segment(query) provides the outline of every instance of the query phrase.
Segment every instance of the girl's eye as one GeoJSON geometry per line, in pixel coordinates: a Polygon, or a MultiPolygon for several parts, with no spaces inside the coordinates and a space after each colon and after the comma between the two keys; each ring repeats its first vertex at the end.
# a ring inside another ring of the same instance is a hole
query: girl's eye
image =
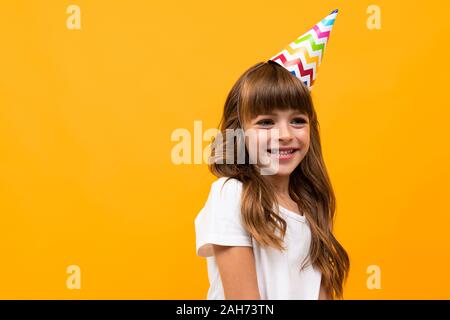
{"type": "Polygon", "coordinates": [[[270,119],[264,119],[257,122],[258,125],[267,126],[273,124],[273,121],[270,119]]]}
{"type": "Polygon", "coordinates": [[[297,118],[292,121],[296,122],[298,124],[305,124],[308,122],[303,118],[297,118]]]}

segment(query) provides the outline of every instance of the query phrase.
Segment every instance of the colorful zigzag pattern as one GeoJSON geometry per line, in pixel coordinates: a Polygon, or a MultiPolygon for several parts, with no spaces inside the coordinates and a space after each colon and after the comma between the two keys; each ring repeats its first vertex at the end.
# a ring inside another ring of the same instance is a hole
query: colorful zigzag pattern
{"type": "Polygon", "coordinates": [[[339,10],[335,9],[328,16],[318,23],[310,30],[291,43],[279,53],[270,59],[271,60],[281,65],[298,78],[310,89],[312,88],[320,65],[322,60],[327,42],[337,14],[339,10]]]}

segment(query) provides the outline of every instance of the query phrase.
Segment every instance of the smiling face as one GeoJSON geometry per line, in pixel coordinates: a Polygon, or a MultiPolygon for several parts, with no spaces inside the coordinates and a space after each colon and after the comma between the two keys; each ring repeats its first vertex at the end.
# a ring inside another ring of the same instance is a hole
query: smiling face
{"type": "Polygon", "coordinates": [[[301,162],[307,153],[310,145],[310,128],[308,116],[294,109],[283,110],[275,109],[271,113],[259,115],[245,123],[244,128],[246,135],[246,144],[249,156],[257,161],[257,166],[261,168],[271,168],[274,175],[283,176],[289,176],[301,162]]]}
{"type": "MultiPolygon", "coordinates": [[[[314,109],[311,95],[307,87],[297,78],[283,67],[276,63],[269,62],[259,63],[244,73],[234,85],[227,98],[221,130],[241,128],[245,131],[245,150],[248,154],[251,165],[258,166],[260,175],[270,175],[289,176],[298,166],[308,153],[309,147],[314,145],[317,119],[314,109]]],[[[238,145],[238,150],[243,150],[238,145]]],[[[234,170],[240,170],[235,166],[234,170]]],[[[240,155],[243,151],[238,151],[240,155]]]]}

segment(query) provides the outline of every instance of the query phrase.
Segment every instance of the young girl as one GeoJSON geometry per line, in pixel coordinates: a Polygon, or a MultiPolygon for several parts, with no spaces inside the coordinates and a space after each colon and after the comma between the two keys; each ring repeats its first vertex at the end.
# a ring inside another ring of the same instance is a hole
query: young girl
{"type": "Polygon", "coordinates": [[[196,243],[197,255],[207,258],[208,275],[210,286],[206,299],[343,299],[343,288],[349,272],[349,256],[332,233],[335,214],[335,198],[322,155],[317,117],[307,85],[278,63],[269,60],[255,65],[246,71],[238,80],[228,95],[220,125],[221,139],[212,143],[212,159],[223,159],[210,164],[210,170],[218,178],[212,185],[206,204],[195,219],[196,243]],[[244,138],[245,161],[238,161],[239,137],[226,135],[226,129],[253,131],[255,139],[244,138]],[[265,146],[265,157],[272,161],[268,164],[260,158],[254,164],[249,160],[254,157],[252,144],[265,146]],[[273,174],[262,174],[262,168],[273,167],[275,162],[277,167],[273,174]],[[230,146],[234,152],[222,152],[223,145],[230,146]],[[276,131],[276,135],[267,134],[276,131]]]}

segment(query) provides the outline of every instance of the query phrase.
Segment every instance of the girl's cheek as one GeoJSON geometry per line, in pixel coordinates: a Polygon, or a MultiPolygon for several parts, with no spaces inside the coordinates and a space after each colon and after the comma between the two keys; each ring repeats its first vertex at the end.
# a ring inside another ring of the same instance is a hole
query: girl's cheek
{"type": "Polygon", "coordinates": [[[245,144],[247,149],[250,154],[255,155],[257,154],[260,148],[264,150],[268,148],[270,139],[270,135],[269,130],[254,130],[251,132],[247,132],[245,138],[245,144]]]}
{"type": "Polygon", "coordinates": [[[309,144],[310,134],[308,127],[303,129],[299,130],[296,135],[297,139],[304,143],[305,144],[309,144]]]}
{"type": "Polygon", "coordinates": [[[258,133],[258,143],[261,144],[267,144],[273,134],[274,133],[270,130],[259,130],[258,133]]]}
{"type": "Polygon", "coordinates": [[[265,148],[269,146],[269,145],[271,134],[270,130],[260,130],[256,129],[258,130],[253,131],[253,134],[246,137],[247,145],[251,144],[258,147],[265,148]]]}

